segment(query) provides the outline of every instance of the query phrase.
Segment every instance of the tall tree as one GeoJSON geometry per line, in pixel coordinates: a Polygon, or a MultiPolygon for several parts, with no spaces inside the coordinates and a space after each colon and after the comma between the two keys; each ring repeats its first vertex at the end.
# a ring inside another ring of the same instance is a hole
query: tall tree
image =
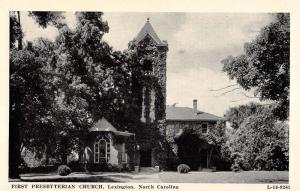
{"type": "MultiPolygon", "coordinates": [[[[70,121],[69,126],[69,130],[65,130],[67,134],[73,132],[80,131],[84,134],[94,121],[104,116],[111,121],[114,125],[118,126],[123,117],[121,113],[125,113],[126,101],[129,97],[129,88],[127,88],[130,83],[130,74],[126,58],[121,52],[114,51],[107,43],[102,40],[103,35],[108,32],[108,24],[102,20],[102,13],[98,12],[76,12],[77,25],[74,31],[71,30],[66,26],[61,29],[56,41],[57,47],[57,60],[55,68],[55,73],[59,77],[56,83],[58,90],[58,95],[61,99],[60,106],[68,113],[66,118],[70,121]]],[[[74,139],[79,140],[78,144],[83,141],[84,136],[77,136],[73,135],[74,139]]]]}
{"type": "MultiPolygon", "coordinates": [[[[44,79],[46,79],[44,71],[42,69],[47,62],[35,54],[30,43],[25,47],[23,47],[23,35],[20,16],[20,11],[10,13],[10,90],[10,107],[9,111],[10,113],[9,136],[9,178],[19,178],[19,173],[18,169],[21,161],[20,153],[23,145],[35,144],[33,140],[37,140],[38,137],[31,136],[31,138],[26,136],[30,134],[34,130],[40,129],[45,126],[43,125],[47,119],[45,114],[50,115],[49,111],[47,111],[49,104],[48,95],[45,91],[46,84],[44,79]]],[[[39,18],[39,21],[43,20],[47,20],[47,22],[40,22],[44,28],[53,21],[63,17],[61,13],[56,12],[56,15],[61,15],[56,17],[39,18]]],[[[35,12],[31,15],[39,15],[41,12],[35,12]]]]}
{"type": "Polygon", "coordinates": [[[289,58],[290,52],[290,19],[289,14],[278,13],[280,14],[276,14],[275,20],[267,26],[262,29],[256,39],[251,42],[244,45],[245,53],[239,56],[235,57],[230,56],[222,61],[223,65],[223,71],[226,72],[230,79],[235,79],[240,86],[246,90],[255,89],[255,95],[262,100],[272,100],[276,106],[273,111],[274,113],[279,119],[284,120],[289,117],[289,101],[290,79],[290,62],[289,58]]]}
{"type": "Polygon", "coordinates": [[[45,86],[47,86],[42,69],[43,65],[43,61],[38,57],[36,57],[32,51],[26,49],[22,50],[13,50],[10,54],[10,119],[9,144],[10,148],[9,155],[9,174],[10,178],[18,178],[18,168],[20,164],[20,153],[22,149],[22,145],[35,145],[36,141],[39,137],[35,137],[38,133],[36,132],[42,132],[43,124],[47,123],[49,117],[48,110],[50,104],[48,95],[45,91],[45,86]]]}
{"type": "MultiPolygon", "coordinates": [[[[107,43],[102,40],[103,35],[108,32],[108,24],[102,20],[102,13],[96,12],[76,12],[77,22],[75,30],[70,30],[67,25],[62,25],[59,29],[59,34],[54,43],[41,38],[32,44],[28,43],[26,49],[20,51],[12,49],[10,58],[11,70],[11,109],[10,142],[16,141],[10,144],[10,157],[19,160],[10,160],[13,164],[9,168],[16,171],[10,173],[10,178],[17,177],[17,171],[20,160],[19,152],[22,145],[37,151],[45,149],[47,154],[54,153],[60,158],[62,163],[66,163],[67,155],[73,150],[81,151],[84,141],[82,139],[93,122],[103,116],[107,118],[118,127],[124,119],[126,112],[127,104],[130,98],[131,73],[127,58],[123,53],[113,50],[107,43]],[[30,76],[25,73],[22,66],[29,68],[30,76]],[[28,92],[30,88],[35,83],[35,87],[32,92],[28,92]],[[18,91],[24,91],[21,95],[18,91]],[[29,102],[32,98],[35,102],[29,102]],[[45,107],[41,109],[41,103],[45,107]],[[32,80],[33,76],[37,78],[32,80]]],[[[49,14],[36,15],[36,12],[34,17],[41,26],[51,23],[48,19],[49,14]],[[47,18],[43,22],[42,18],[47,18]]]]}

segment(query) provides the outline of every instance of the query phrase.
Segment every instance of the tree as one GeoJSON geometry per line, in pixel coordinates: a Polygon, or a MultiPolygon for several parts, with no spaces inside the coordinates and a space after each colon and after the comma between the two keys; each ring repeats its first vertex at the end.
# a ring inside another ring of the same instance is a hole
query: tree
{"type": "Polygon", "coordinates": [[[277,118],[272,112],[276,106],[272,105],[264,105],[251,103],[249,104],[231,108],[225,113],[226,120],[230,123],[232,128],[227,129],[225,140],[225,144],[221,144],[221,151],[224,151],[222,156],[231,163],[233,170],[242,168],[246,170],[284,170],[288,169],[288,125],[286,122],[279,121],[277,118]]]}
{"type": "MultiPolygon", "coordinates": [[[[11,49],[15,46],[15,42],[19,39],[22,39],[23,34],[20,26],[19,21],[16,15],[11,12],[10,13],[10,19],[9,17],[10,21],[10,49],[11,49]]],[[[22,47],[19,48],[22,49],[22,47]]]]}
{"type": "Polygon", "coordinates": [[[226,144],[229,138],[228,136],[227,138],[226,127],[226,122],[224,121],[218,121],[214,128],[211,128],[207,135],[201,136],[205,138],[205,140],[213,147],[210,151],[208,160],[210,161],[213,160],[217,169],[228,170],[230,166],[230,152],[228,147],[226,144]],[[212,154],[215,153],[215,155],[212,154]]]}
{"type": "MultiPolygon", "coordinates": [[[[102,13],[83,12],[76,13],[78,21],[76,29],[72,31],[65,25],[59,25],[59,35],[54,43],[42,38],[28,43],[25,49],[17,50],[12,46],[10,59],[11,69],[10,74],[11,78],[10,129],[10,178],[18,177],[18,168],[20,164],[20,151],[25,148],[42,154],[46,153],[46,160],[50,155],[54,155],[63,163],[67,163],[67,155],[74,150],[80,151],[84,141],[85,134],[94,121],[104,116],[116,125],[120,124],[126,111],[126,103],[130,98],[130,73],[126,57],[121,52],[115,51],[106,43],[102,41],[102,37],[108,30],[108,24],[102,20],[102,13]],[[27,72],[32,76],[27,76],[23,67],[27,68],[27,72]],[[36,99],[37,103],[28,100],[36,99]],[[38,79],[30,79],[34,76],[38,79]]],[[[56,23],[50,17],[52,13],[29,12],[42,27],[56,23]]],[[[15,43],[12,38],[12,45],[15,43]]]]}
{"type": "MultiPolygon", "coordinates": [[[[25,145],[35,148],[39,146],[38,142],[39,136],[37,136],[45,126],[51,113],[47,110],[51,104],[49,94],[46,90],[48,87],[45,74],[42,68],[45,66],[45,60],[41,57],[35,55],[31,42],[24,49],[23,44],[23,36],[19,11],[15,12],[10,12],[10,107],[9,111],[10,113],[9,136],[9,178],[19,178],[19,173],[18,169],[21,161],[20,152],[25,145]],[[17,48],[15,45],[17,41],[17,48]],[[36,130],[38,133],[34,134],[36,130]]],[[[55,18],[47,17],[47,24],[57,19],[58,17],[55,18]]],[[[39,15],[41,12],[36,12],[32,15],[39,15]]],[[[43,21],[43,18],[38,19],[43,21]]]]}
{"type": "Polygon", "coordinates": [[[230,56],[222,61],[223,65],[223,71],[226,72],[230,79],[235,79],[242,88],[246,90],[255,89],[255,95],[262,100],[272,100],[276,106],[273,111],[278,118],[282,120],[288,119],[289,115],[289,100],[290,74],[289,69],[290,60],[289,62],[290,48],[290,19],[289,14],[280,14],[276,14],[275,21],[262,29],[256,39],[251,42],[244,45],[245,54],[235,57],[230,56]]]}
{"type": "Polygon", "coordinates": [[[9,137],[10,135],[9,143],[10,147],[9,158],[9,176],[12,178],[18,177],[18,168],[20,164],[20,154],[24,146],[38,146],[39,133],[43,132],[42,129],[44,128],[43,124],[47,123],[47,122],[51,116],[48,110],[51,104],[51,97],[46,93],[45,88],[47,82],[44,79],[42,68],[44,63],[39,57],[36,57],[32,51],[26,49],[24,50],[12,50],[10,53],[10,131],[9,137]]]}
{"type": "Polygon", "coordinates": [[[278,122],[270,112],[265,113],[255,114],[250,116],[246,118],[239,128],[234,132],[227,143],[230,149],[232,161],[236,162],[232,165],[237,165],[242,168],[246,170],[287,170],[289,158],[288,157],[288,125],[284,122],[278,122]]]}
{"type": "MultiPolygon", "coordinates": [[[[68,142],[74,141],[72,145],[78,148],[79,153],[82,153],[85,135],[95,120],[99,119],[103,116],[112,122],[115,126],[120,127],[120,121],[122,121],[126,112],[126,103],[130,96],[129,88],[130,84],[130,73],[126,58],[121,52],[114,51],[107,43],[102,40],[103,35],[109,31],[107,23],[103,21],[101,12],[76,12],[77,25],[74,31],[70,30],[66,25],[59,30],[59,35],[55,42],[57,47],[56,54],[56,61],[54,65],[55,75],[57,78],[54,83],[57,88],[57,94],[56,96],[59,101],[60,110],[63,110],[66,114],[66,128],[64,132],[69,138],[68,142]]],[[[60,151],[66,151],[65,147],[60,151]]]]}
{"type": "MultiPolygon", "coordinates": [[[[35,153],[40,153],[36,155],[41,157],[45,156],[45,164],[48,165],[49,161],[49,157],[53,157],[57,156],[57,145],[59,141],[58,139],[60,135],[59,133],[63,130],[66,125],[62,119],[64,117],[65,119],[65,113],[60,109],[59,104],[55,96],[56,96],[57,87],[55,85],[55,81],[57,78],[54,71],[54,66],[56,59],[54,50],[56,49],[55,43],[48,40],[44,38],[39,38],[32,42],[31,50],[37,58],[41,59],[43,63],[43,67],[41,69],[41,74],[43,74],[44,88],[44,95],[47,96],[49,103],[46,108],[47,108],[47,120],[44,121],[42,125],[41,131],[33,131],[28,137],[36,143],[35,145],[24,145],[27,149],[31,150],[35,153]]],[[[24,137],[22,140],[24,141],[24,137]]]]}
{"type": "Polygon", "coordinates": [[[45,28],[50,25],[52,25],[58,28],[61,28],[63,25],[64,27],[64,21],[62,20],[66,18],[63,16],[63,12],[58,12],[54,11],[48,12],[50,11],[30,11],[29,10],[28,15],[34,19],[34,20],[40,27],[45,28]]]}
{"type": "Polygon", "coordinates": [[[242,105],[234,107],[232,107],[225,113],[225,117],[226,119],[230,124],[232,128],[237,129],[239,128],[246,118],[252,115],[266,112],[267,111],[269,112],[268,108],[272,107],[268,105],[263,105],[250,102],[252,103],[250,103],[246,105],[242,105]]]}
{"type": "MultiPolygon", "coordinates": [[[[43,28],[45,28],[50,25],[52,25],[58,28],[60,28],[65,25],[63,20],[65,17],[63,16],[63,12],[57,12],[37,11],[31,11],[27,13],[29,14],[28,15],[33,18],[38,25],[43,28]]],[[[11,49],[15,47],[15,43],[17,42],[17,48],[20,50],[24,49],[23,48],[23,36],[21,20],[20,11],[11,11],[10,14],[10,47],[11,49]]]]}

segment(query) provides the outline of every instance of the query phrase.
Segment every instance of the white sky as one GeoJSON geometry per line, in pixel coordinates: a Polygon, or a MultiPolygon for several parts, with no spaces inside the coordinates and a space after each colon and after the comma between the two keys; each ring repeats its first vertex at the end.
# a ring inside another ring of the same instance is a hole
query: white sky
{"type": "MultiPolygon", "coordinates": [[[[104,20],[107,20],[110,28],[109,33],[104,35],[104,40],[108,42],[116,50],[123,50],[127,48],[127,43],[135,37],[146,21],[147,17],[150,17],[150,22],[157,33],[161,40],[167,40],[169,45],[169,50],[167,60],[167,104],[172,104],[176,102],[178,106],[183,106],[192,107],[192,99],[198,99],[198,109],[203,111],[222,116],[230,107],[258,100],[247,98],[238,91],[219,96],[224,91],[216,92],[208,91],[211,89],[217,89],[236,83],[228,79],[225,73],[221,71],[222,67],[220,61],[230,55],[238,55],[242,53],[244,43],[252,40],[263,26],[267,25],[274,18],[269,14],[248,14],[202,13],[104,13],[104,20]]],[[[57,30],[53,27],[49,27],[45,29],[38,28],[32,19],[26,16],[26,12],[22,12],[21,17],[22,26],[25,36],[25,40],[33,40],[38,37],[42,36],[54,40],[57,34],[57,30]]],[[[76,22],[73,13],[67,13],[66,17],[68,24],[72,27],[76,22]]],[[[248,95],[253,96],[252,92],[246,92],[248,95]]]]}

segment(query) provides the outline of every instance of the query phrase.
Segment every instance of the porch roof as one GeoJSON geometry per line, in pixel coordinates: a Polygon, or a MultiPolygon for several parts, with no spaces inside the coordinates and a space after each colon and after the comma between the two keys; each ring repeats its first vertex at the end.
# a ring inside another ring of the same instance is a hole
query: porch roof
{"type": "Polygon", "coordinates": [[[96,122],[92,127],[92,128],[89,129],[90,132],[111,132],[117,135],[122,136],[131,136],[136,134],[125,131],[119,131],[108,121],[104,118],[102,118],[96,122]]]}

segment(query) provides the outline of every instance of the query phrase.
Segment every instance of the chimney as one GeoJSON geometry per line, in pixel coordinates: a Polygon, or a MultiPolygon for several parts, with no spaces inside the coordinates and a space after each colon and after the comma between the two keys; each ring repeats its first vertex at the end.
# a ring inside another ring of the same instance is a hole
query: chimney
{"type": "Polygon", "coordinates": [[[193,102],[193,109],[195,114],[197,114],[198,110],[197,109],[197,99],[194,99],[193,102]]]}

